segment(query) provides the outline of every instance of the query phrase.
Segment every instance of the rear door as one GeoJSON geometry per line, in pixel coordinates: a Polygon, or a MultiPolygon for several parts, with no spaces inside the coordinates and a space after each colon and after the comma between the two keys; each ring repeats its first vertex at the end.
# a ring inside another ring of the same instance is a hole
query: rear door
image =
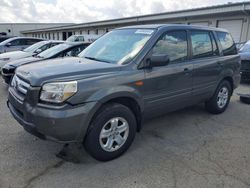
{"type": "Polygon", "coordinates": [[[188,59],[188,44],[187,31],[183,30],[176,31],[170,31],[164,34],[156,43],[152,49],[150,53],[151,55],[164,54],[169,54],[170,62],[167,66],[155,67],[151,69],[145,69],[145,76],[146,78],[144,82],[145,90],[144,96],[145,108],[145,113],[147,117],[153,116],[180,108],[186,106],[189,102],[191,97],[192,87],[192,74],[193,66],[188,59]]]}
{"type": "Polygon", "coordinates": [[[192,62],[194,66],[193,75],[193,97],[192,99],[196,102],[204,99],[210,96],[214,91],[218,83],[218,81],[223,70],[220,61],[220,56],[218,46],[215,41],[215,38],[212,31],[191,30],[189,31],[190,35],[191,47],[191,54],[192,62]]]}

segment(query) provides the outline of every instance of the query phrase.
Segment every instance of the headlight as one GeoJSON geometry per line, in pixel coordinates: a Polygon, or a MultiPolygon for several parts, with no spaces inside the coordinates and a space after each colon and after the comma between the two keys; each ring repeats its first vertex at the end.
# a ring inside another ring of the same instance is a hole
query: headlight
{"type": "Polygon", "coordinates": [[[77,81],[71,81],[69,82],[60,82],[48,83],[44,85],[43,84],[42,90],[40,96],[40,100],[48,102],[57,103],[61,103],[63,102],[72,96],[77,92],[77,81]]]}

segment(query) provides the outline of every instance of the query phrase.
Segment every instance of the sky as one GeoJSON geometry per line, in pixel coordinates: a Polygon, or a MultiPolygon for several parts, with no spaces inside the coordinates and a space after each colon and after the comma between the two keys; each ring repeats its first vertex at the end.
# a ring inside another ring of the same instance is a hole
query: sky
{"type": "MultiPolygon", "coordinates": [[[[0,0],[0,23],[32,23],[36,22],[41,23],[80,23],[103,20],[134,16],[156,13],[202,7],[228,3],[228,0],[0,0]]],[[[243,2],[236,0],[230,0],[230,2],[243,2]]]]}

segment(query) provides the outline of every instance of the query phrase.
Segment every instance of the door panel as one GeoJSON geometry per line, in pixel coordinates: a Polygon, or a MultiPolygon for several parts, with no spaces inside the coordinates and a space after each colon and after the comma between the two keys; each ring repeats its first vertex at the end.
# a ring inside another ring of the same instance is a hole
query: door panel
{"type": "Polygon", "coordinates": [[[155,67],[149,69],[145,69],[144,93],[145,111],[147,117],[150,117],[172,111],[185,106],[190,103],[191,96],[192,92],[192,75],[193,65],[188,60],[188,52],[187,31],[171,31],[166,33],[160,38],[152,49],[152,55],[156,55],[165,54],[169,56],[170,62],[167,66],[155,67]]]}
{"type": "Polygon", "coordinates": [[[193,67],[192,63],[178,63],[180,64],[175,64],[163,67],[158,67],[151,70],[145,70],[145,76],[146,78],[144,82],[145,89],[144,94],[145,107],[147,115],[153,116],[156,115],[161,114],[161,112],[165,113],[171,111],[184,107],[190,104],[190,102],[192,91],[192,73],[193,67]]]}
{"type": "Polygon", "coordinates": [[[219,78],[223,70],[222,65],[221,67],[220,60],[218,46],[215,41],[214,37],[212,33],[207,31],[190,31],[190,36],[192,47],[192,62],[194,66],[193,75],[193,99],[197,102],[207,99],[213,94],[217,86],[219,78]]]}
{"type": "Polygon", "coordinates": [[[208,58],[196,60],[193,61],[194,66],[193,75],[193,93],[194,99],[202,100],[202,99],[210,97],[213,93],[216,87],[217,87],[218,81],[222,71],[223,70],[221,65],[220,64],[219,57],[211,57],[213,58],[208,58]]]}

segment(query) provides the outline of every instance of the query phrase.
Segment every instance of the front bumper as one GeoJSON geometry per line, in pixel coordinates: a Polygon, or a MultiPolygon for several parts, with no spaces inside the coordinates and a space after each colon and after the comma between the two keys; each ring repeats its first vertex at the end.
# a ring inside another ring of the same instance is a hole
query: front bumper
{"type": "MultiPolygon", "coordinates": [[[[61,106],[56,106],[41,104],[33,104],[26,100],[20,100],[14,88],[10,87],[9,92],[8,100],[7,104],[13,117],[22,125],[25,130],[34,135],[42,139],[46,139],[58,142],[66,143],[73,142],[82,142],[84,137],[87,130],[89,117],[90,112],[96,104],[96,102],[91,102],[83,104],[84,105],[73,106],[69,104],[65,104],[61,106]]],[[[32,95],[28,97],[32,100],[32,95]]],[[[29,95],[29,93],[26,94],[29,95]]]]}

